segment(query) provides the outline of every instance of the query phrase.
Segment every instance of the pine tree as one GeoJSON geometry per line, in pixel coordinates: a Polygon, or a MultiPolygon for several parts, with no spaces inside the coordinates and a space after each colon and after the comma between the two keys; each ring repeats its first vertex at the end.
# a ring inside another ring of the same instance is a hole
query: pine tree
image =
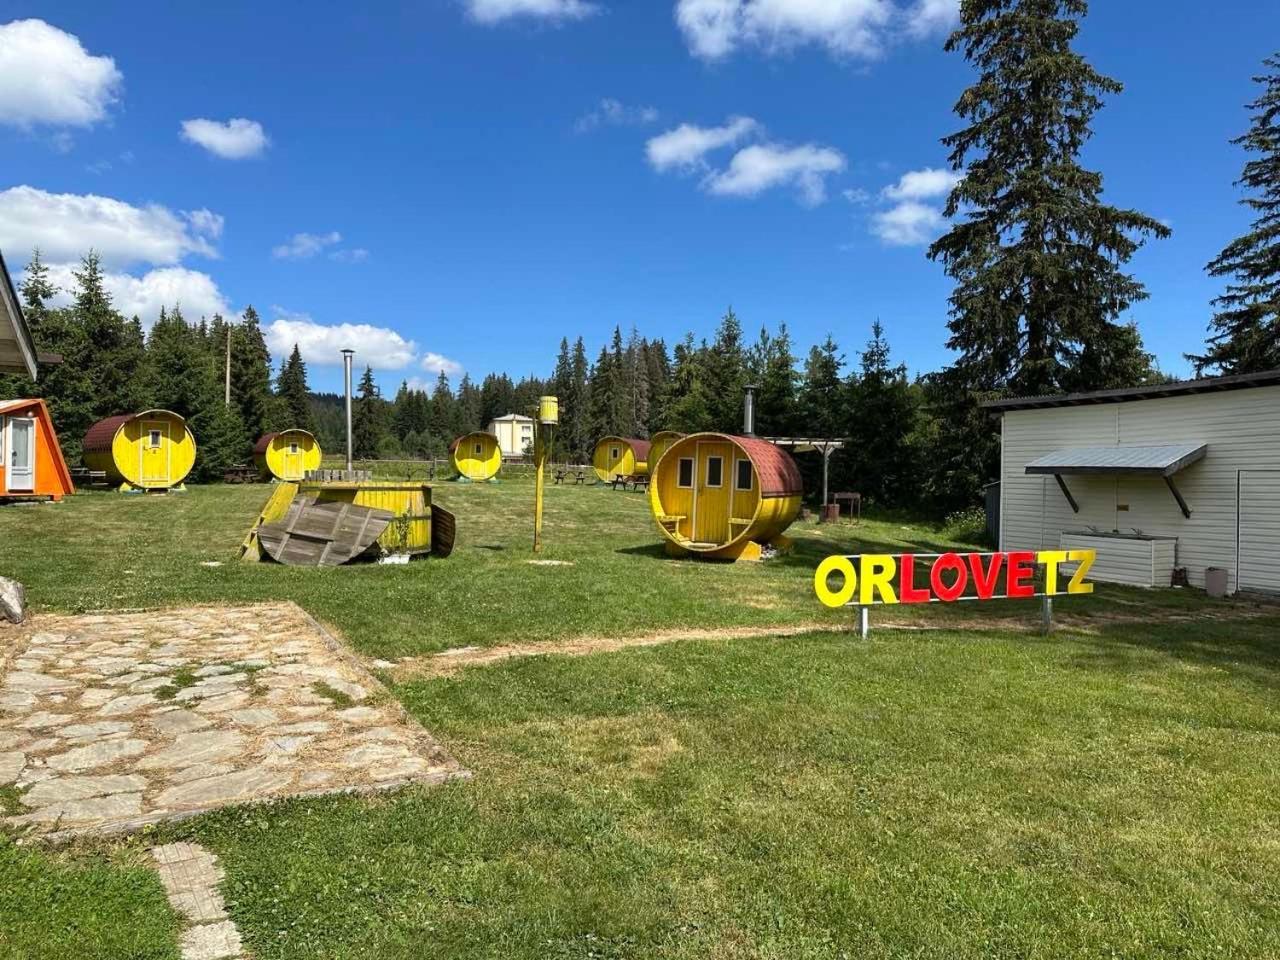
{"type": "Polygon", "coordinates": [[[232,335],[231,380],[231,399],[252,441],[267,433],[273,413],[272,406],[273,394],[271,388],[272,374],[270,356],[261,330],[259,317],[253,307],[248,306],[232,335]]]}
{"type": "MultiPolygon", "coordinates": [[[[961,25],[946,42],[947,51],[959,51],[979,69],[979,80],[962,95],[954,110],[970,125],[944,139],[953,169],[965,173],[947,201],[946,216],[963,218],[929,248],[929,257],[941,261],[957,285],[952,295],[949,346],[962,354],[958,366],[965,382],[982,389],[1007,387],[1020,395],[1057,392],[1087,344],[1109,344],[1117,316],[1148,295],[1143,285],[1121,270],[1147,236],[1168,237],[1169,229],[1139,211],[1119,209],[1101,202],[1102,175],[1083,168],[1077,160],[1104,95],[1121,92],[1122,84],[1095,71],[1071,46],[1088,7],[1086,0],[966,0],[961,7],[961,25]]],[[[1100,370],[1108,365],[1104,358],[1092,361],[1100,370]]]]}
{"type": "Polygon", "coordinates": [[[693,334],[688,334],[683,342],[677,345],[674,352],[670,399],[660,428],[689,433],[711,429],[711,397],[707,388],[706,361],[708,351],[705,342],[695,349],[693,334]]]}
{"type": "Polygon", "coordinates": [[[454,398],[446,372],[440,370],[431,398],[431,410],[430,431],[432,448],[435,455],[443,456],[452,440],[458,436],[454,398]]]}
{"type": "Polygon", "coordinates": [[[746,384],[746,357],[743,345],[741,326],[731,306],[720,321],[714,340],[707,351],[704,364],[705,389],[707,394],[710,418],[710,429],[739,433],[742,425],[743,389],[746,384]]]}
{"type": "Polygon", "coordinates": [[[647,370],[649,409],[648,424],[650,433],[656,432],[666,417],[666,408],[670,398],[671,363],[665,343],[661,338],[646,342],[645,351],[645,361],[647,370]]]}
{"type": "Polygon", "coordinates": [[[602,348],[596,362],[591,370],[589,397],[586,421],[590,445],[603,436],[618,435],[621,431],[619,411],[622,405],[621,390],[621,371],[617,369],[613,354],[606,348],[602,348]]]}
{"type": "Polygon", "coordinates": [[[1280,52],[1263,61],[1268,72],[1253,78],[1264,89],[1261,95],[1247,106],[1254,113],[1249,131],[1232,141],[1253,156],[1246,163],[1238,184],[1255,194],[1240,201],[1257,214],[1248,233],[1230,243],[1206,268],[1213,277],[1232,277],[1224,293],[1213,301],[1216,310],[1204,355],[1188,355],[1200,372],[1211,367],[1224,374],[1249,373],[1280,367],[1280,52]]]}
{"type": "Polygon", "coordinates": [[[364,460],[378,458],[389,434],[388,421],[385,405],[374,380],[371,367],[367,366],[357,388],[357,397],[353,399],[352,428],[353,457],[364,460]]]}
{"type": "Polygon", "coordinates": [[[878,318],[872,325],[872,337],[861,354],[861,375],[850,380],[851,416],[846,428],[851,442],[844,460],[852,467],[851,487],[879,505],[908,506],[915,502],[918,490],[918,475],[915,451],[916,398],[909,382],[905,365],[890,366],[890,345],[878,318]]]}
{"type": "Polygon", "coordinates": [[[563,402],[562,415],[562,430],[569,438],[571,456],[580,462],[586,461],[590,447],[590,433],[587,414],[589,402],[589,366],[582,337],[578,337],[574,345],[571,364],[571,388],[563,402]]]}
{"type": "Polygon", "coordinates": [[[307,379],[306,367],[297,344],[295,344],[288,358],[284,360],[278,377],[276,394],[279,399],[282,417],[288,424],[288,428],[299,429],[315,432],[307,379]]]}
{"type": "Polygon", "coordinates": [[[846,408],[847,395],[841,373],[844,360],[834,339],[828,334],[822,345],[812,347],[805,364],[803,380],[797,403],[803,428],[800,432],[807,436],[834,439],[843,437],[847,425],[846,408]]]}
{"type": "Polygon", "coordinates": [[[758,387],[755,418],[757,434],[774,437],[805,434],[804,429],[797,422],[797,383],[796,360],[792,352],[790,336],[785,323],[782,323],[776,336],[771,336],[766,328],[762,327],[757,343],[750,352],[751,375],[758,387]]]}
{"type": "Polygon", "coordinates": [[[129,323],[113,308],[97,252],[91,251],[82,259],[80,269],[74,272],[76,285],[73,309],[75,322],[80,326],[88,354],[68,361],[85,363],[96,418],[125,412],[137,412],[148,402],[144,378],[139,375],[145,354],[140,322],[129,323]]]}
{"type": "Polygon", "coordinates": [[[458,434],[464,434],[481,430],[488,421],[483,419],[482,390],[474,385],[468,374],[464,373],[457,392],[458,434]]]}
{"type": "Polygon", "coordinates": [[[628,400],[626,414],[626,428],[628,436],[644,438],[649,436],[650,395],[648,362],[645,354],[646,346],[633,326],[626,348],[625,359],[626,372],[625,381],[628,392],[628,400]]]}

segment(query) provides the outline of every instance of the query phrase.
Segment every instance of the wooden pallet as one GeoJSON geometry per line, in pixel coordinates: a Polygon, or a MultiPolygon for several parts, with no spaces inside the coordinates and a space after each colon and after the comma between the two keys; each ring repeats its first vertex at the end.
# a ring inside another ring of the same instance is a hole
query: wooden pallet
{"type": "Polygon", "coordinates": [[[390,511],[360,506],[344,501],[320,501],[305,497],[295,497],[281,522],[264,524],[257,531],[258,542],[269,556],[283,564],[303,566],[334,566],[348,562],[369,549],[394,518],[390,511]]]}

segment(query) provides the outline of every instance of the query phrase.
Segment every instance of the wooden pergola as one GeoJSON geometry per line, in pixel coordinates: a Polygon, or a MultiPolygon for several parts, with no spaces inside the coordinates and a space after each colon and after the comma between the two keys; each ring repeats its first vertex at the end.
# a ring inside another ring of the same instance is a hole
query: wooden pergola
{"type": "Polygon", "coordinates": [[[822,505],[827,505],[829,494],[828,485],[829,469],[829,458],[833,452],[844,448],[845,440],[826,438],[789,437],[761,437],[776,446],[798,453],[820,453],[822,457],[822,505]]]}

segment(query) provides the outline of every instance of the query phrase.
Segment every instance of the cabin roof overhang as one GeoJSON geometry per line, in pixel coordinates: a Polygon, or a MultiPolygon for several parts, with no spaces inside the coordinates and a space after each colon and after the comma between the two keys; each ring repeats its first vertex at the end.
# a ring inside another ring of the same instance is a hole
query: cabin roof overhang
{"type": "Polygon", "coordinates": [[[1245,374],[1239,374],[1133,387],[1048,396],[1003,398],[985,401],[980,406],[995,413],[1014,411],[1128,402],[1159,398],[1220,392],[1280,385],[1280,368],[1245,374]]]}
{"type": "Polygon", "coordinates": [[[11,277],[0,252],[0,373],[24,373],[33,380],[38,377],[38,356],[11,277]]]}

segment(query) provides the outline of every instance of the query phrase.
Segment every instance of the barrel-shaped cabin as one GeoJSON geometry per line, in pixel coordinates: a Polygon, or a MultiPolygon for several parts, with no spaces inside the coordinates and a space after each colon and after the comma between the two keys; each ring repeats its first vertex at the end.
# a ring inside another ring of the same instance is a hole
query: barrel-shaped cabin
{"type": "Polygon", "coordinates": [[[598,481],[602,483],[611,483],[620,476],[648,475],[649,465],[650,442],[647,440],[607,436],[600,439],[595,445],[592,458],[592,465],[598,481]]]}
{"type": "Polygon", "coordinates": [[[102,471],[109,482],[118,484],[121,491],[160,491],[182,489],[183,481],[192,469],[196,454],[196,442],[183,417],[170,411],[155,409],[133,414],[125,414],[106,418],[91,426],[84,438],[82,457],[85,466],[92,471],[102,471]]]}
{"type": "Polygon", "coordinates": [[[450,453],[453,466],[461,480],[476,482],[487,481],[495,479],[502,465],[502,452],[497,436],[487,432],[474,432],[455,439],[450,446],[450,453]]]}
{"type": "Polygon", "coordinates": [[[303,480],[307,472],[321,468],[322,450],[314,435],[308,431],[296,428],[263,435],[256,443],[253,451],[255,464],[262,480],[291,481],[303,480]]]}
{"type": "Polygon", "coordinates": [[[0,502],[8,500],[57,500],[75,491],[46,403],[40,399],[0,400],[0,502]]]}
{"type": "Polygon", "coordinates": [[[791,543],[783,534],[800,512],[803,488],[800,472],[789,452],[758,438],[716,433],[699,433],[682,437],[670,445],[657,465],[649,489],[651,512],[667,543],[668,552],[677,555],[694,555],[720,559],[760,559],[765,545],[785,550],[791,543]]]}
{"type": "Polygon", "coordinates": [[[681,438],[683,434],[676,431],[659,431],[651,435],[648,462],[649,470],[652,474],[663,454],[673,443],[681,438]]]}

